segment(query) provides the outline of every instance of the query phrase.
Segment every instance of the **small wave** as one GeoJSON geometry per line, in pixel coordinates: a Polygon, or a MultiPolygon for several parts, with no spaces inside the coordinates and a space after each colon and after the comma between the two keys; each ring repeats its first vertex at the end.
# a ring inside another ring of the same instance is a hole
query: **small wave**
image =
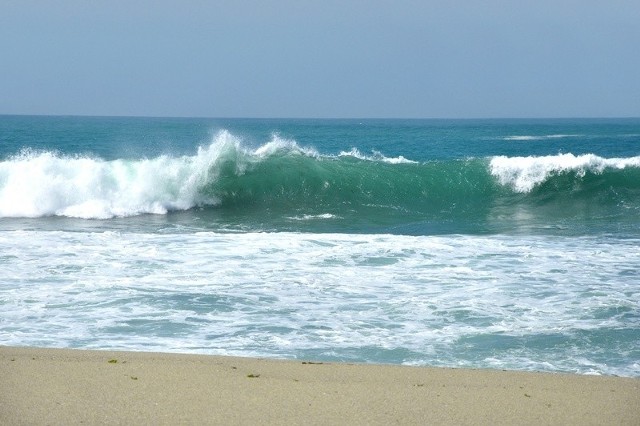
{"type": "Polygon", "coordinates": [[[531,141],[540,140],[557,139],[579,137],[584,136],[577,134],[551,134],[549,135],[512,135],[504,137],[503,140],[508,141],[531,141]]]}
{"type": "Polygon", "coordinates": [[[411,160],[407,159],[402,156],[388,158],[381,153],[374,150],[371,155],[362,154],[357,148],[353,148],[349,151],[341,151],[339,155],[341,157],[352,157],[357,159],[366,161],[383,162],[391,164],[418,164],[418,162],[411,160]]]}
{"type": "Polygon", "coordinates": [[[299,216],[286,217],[290,220],[301,221],[315,220],[332,219],[337,219],[341,217],[329,213],[325,213],[323,214],[317,214],[313,215],[307,214],[299,216]]]}
{"type": "Polygon", "coordinates": [[[533,188],[546,181],[549,177],[566,172],[574,172],[578,177],[582,177],[588,172],[596,174],[600,174],[607,169],[624,169],[630,167],[640,167],[640,157],[606,159],[592,154],[588,154],[576,156],[572,154],[563,154],[555,156],[531,157],[511,157],[501,156],[493,157],[490,162],[490,173],[497,178],[501,185],[511,187],[514,191],[524,193],[530,192],[533,188]]]}

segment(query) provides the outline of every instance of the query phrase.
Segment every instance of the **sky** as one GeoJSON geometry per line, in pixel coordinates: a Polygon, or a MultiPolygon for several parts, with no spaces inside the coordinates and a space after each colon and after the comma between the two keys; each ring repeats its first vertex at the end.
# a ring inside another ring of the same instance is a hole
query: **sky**
{"type": "Polygon", "coordinates": [[[146,0],[0,0],[0,114],[89,115],[204,117],[413,118],[589,117],[640,117],[640,2],[611,0],[464,1],[354,0],[331,1],[281,0],[244,1],[146,0]]]}

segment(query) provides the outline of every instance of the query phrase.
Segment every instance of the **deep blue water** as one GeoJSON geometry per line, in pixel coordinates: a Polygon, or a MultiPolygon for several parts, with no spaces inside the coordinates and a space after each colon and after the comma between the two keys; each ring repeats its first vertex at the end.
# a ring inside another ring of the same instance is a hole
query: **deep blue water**
{"type": "Polygon", "coordinates": [[[246,147],[257,147],[272,139],[274,134],[286,139],[295,140],[300,146],[317,148],[321,153],[334,154],[354,147],[366,153],[376,149],[389,157],[403,156],[418,161],[441,160],[472,157],[480,158],[497,155],[516,156],[540,156],[570,153],[577,155],[589,153],[604,157],[632,157],[638,155],[638,139],[640,135],[640,119],[633,118],[613,119],[495,119],[491,120],[385,119],[238,119],[97,117],[2,116],[0,122],[0,154],[3,158],[16,153],[25,148],[48,151],[57,150],[64,154],[93,154],[106,160],[148,158],[164,154],[175,155],[193,155],[195,147],[210,144],[216,132],[225,129],[238,136],[246,147]]]}

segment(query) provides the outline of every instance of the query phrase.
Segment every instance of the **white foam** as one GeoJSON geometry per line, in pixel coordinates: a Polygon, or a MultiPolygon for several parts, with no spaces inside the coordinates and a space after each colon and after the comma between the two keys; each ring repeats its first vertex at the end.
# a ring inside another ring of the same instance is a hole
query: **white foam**
{"type": "Polygon", "coordinates": [[[508,136],[503,138],[504,140],[513,141],[525,141],[538,140],[541,138],[537,136],[519,135],[514,135],[512,136],[508,136]]]}
{"type": "MultiPolygon", "coordinates": [[[[194,352],[252,356],[303,357],[305,353],[332,354],[341,359],[353,355],[358,361],[390,362],[367,353],[366,348],[401,349],[418,355],[407,363],[438,365],[531,369],[640,376],[637,361],[602,363],[588,338],[574,341],[578,347],[519,345],[514,348],[496,346],[485,354],[466,347],[465,339],[481,339],[489,335],[527,342],[553,335],[570,339],[573,334],[634,328],[628,313],[638,312],[640,296],[638,280],[619,274],[620,270],[640,271],[640,243],[636,240],[607,241],[600,238],[504,237],[481,236],[417,237],[386,235],[267,233],[234,233],[148,234],[121,232],[66,232],[12,231],[0,233],[0,298],[3,302],[0,325],[0,344],[194,352]]],[[[608,349],[604,340],[597,350],[608,349]]]]}
{"type": "Polygon", "coordinates": [[[39,153],[27,153],[0,163],[0,217],[35,217],[53,215],[98,219],[147,213],[164,213],[168,210],[187,209],[203,202],[212,203],[216,200],[201,199],[197,189],[204,181],[208,172],[208,165],[215,159],[204,149],[197,156],[177,158],[164,156],[153,159],[129,161],[122,160],[108,161],[93,158],[67,157],[47,152],[39,153]]]}
{"type": "Polygon", "coordinates": [[[339,218],[339,217],[333,214],[327,213],[322,214],[312,215],[307,214],[300,216],[295,216],[289,217],[287,218],[291,220],[302,221],[315,220],[330,219],[334,219],[339,218]]]}
{"type": "Polygon", "coordinates": [[[504,137],[503,140],[510,141],[529,141],[540,140],[557,139],[578,137],[583,136],[578,134],[551,134],[549,135],[513,135],[504,137]]]}
{"type": "Polygon", "coordinates": [[[369,161],[383,162],[391,164],[417,164],[417,161],[409,160],[402,156],[394,157],[387,157],[378,151],[372,151],[372,155],[368,155],[362,154],[357,148],[353,148],[349,151],[341,151],[338,156],[345,157],[352,157],[356,158],[360,160],[369,161]]]}
{"type": "Polygon", "coordinates": [[[200,188],[216,179],[220,163],[234,164],[236,174],[242,175],[250,165],[272,155],[283,154],[319,156],[313,149],[301,148],[294,142],[274,136],[271,141],[254,150],[243,147],[240,139],[226,131],[221,131],[215,135],[210,145],[199,148],[195,155],[177,157],[165,156],[149,159],[106,161],[98,158],[65,156],[50,152],[24,152],[0,163],[0,217],[20,217],[63,216],[91,219],[102,219],[146,214],[162,214],[172,210],[183,210],[202,205],[215,205],[219,201],[212,197],[204,196],[200,188]]]}
{"type": "Polygon", "coordinates": [[[524,193],[529,192],[535,187],[545,181],[551,176],[570,171],[576,172],[580,176],[584,176],[585,172],[602,173],[606,168],[621,169],[629,167],[640,167],[640,157],[606,159],[592,154],[587,154],[576,156],[572,154],[562,154],[558,155],[538,157],[534,156],[524,157],[515,157],[497,156],[490,159],[490,173],[497,178],[500,184],[511,187],[515,191],[524,193]]]}
{"type": "Polygon", "coordinates": [[[261,158],[268,157],[277,154],[303,155],[315,158],[320,157],[320,154],[312,148],[302,147],[298,145],[296,141],[283,138],[276,134],[275,133],[270,141],[253,151],[252,154],[261,158]]]}

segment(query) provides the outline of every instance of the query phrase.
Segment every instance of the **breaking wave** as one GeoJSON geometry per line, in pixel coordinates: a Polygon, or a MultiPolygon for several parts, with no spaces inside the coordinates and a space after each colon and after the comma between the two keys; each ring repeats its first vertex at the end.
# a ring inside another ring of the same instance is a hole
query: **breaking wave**
{"type": "Polygon", "coordinates": [[[60,216],[95,219],[164,213],[198,207],[224,209],[262,211],[293,218],[341,218],[356,215],[385,215],[408,221],[453,214],[471,217],[496,206],[516,211],[519,206],[561,205],[567,199],[588,200],[593,208],[640,210],[640,157],[620,158],[603,158],[592,154],[580,155],[566,154],[536,157],[498,157],[418,162],[403,157],[389,158],[377,151],[366,155],[355,149],[329,155],[276,136],[256,149],[245,146],[239,138],[224,130],[215,136],[210,145],[201,147],[193,156],[163,156],[147,159],[107,161],[99,158],[61,155],[53,152],[24,151],[0,162],[0,217],[27,217],[60,216]]]}

